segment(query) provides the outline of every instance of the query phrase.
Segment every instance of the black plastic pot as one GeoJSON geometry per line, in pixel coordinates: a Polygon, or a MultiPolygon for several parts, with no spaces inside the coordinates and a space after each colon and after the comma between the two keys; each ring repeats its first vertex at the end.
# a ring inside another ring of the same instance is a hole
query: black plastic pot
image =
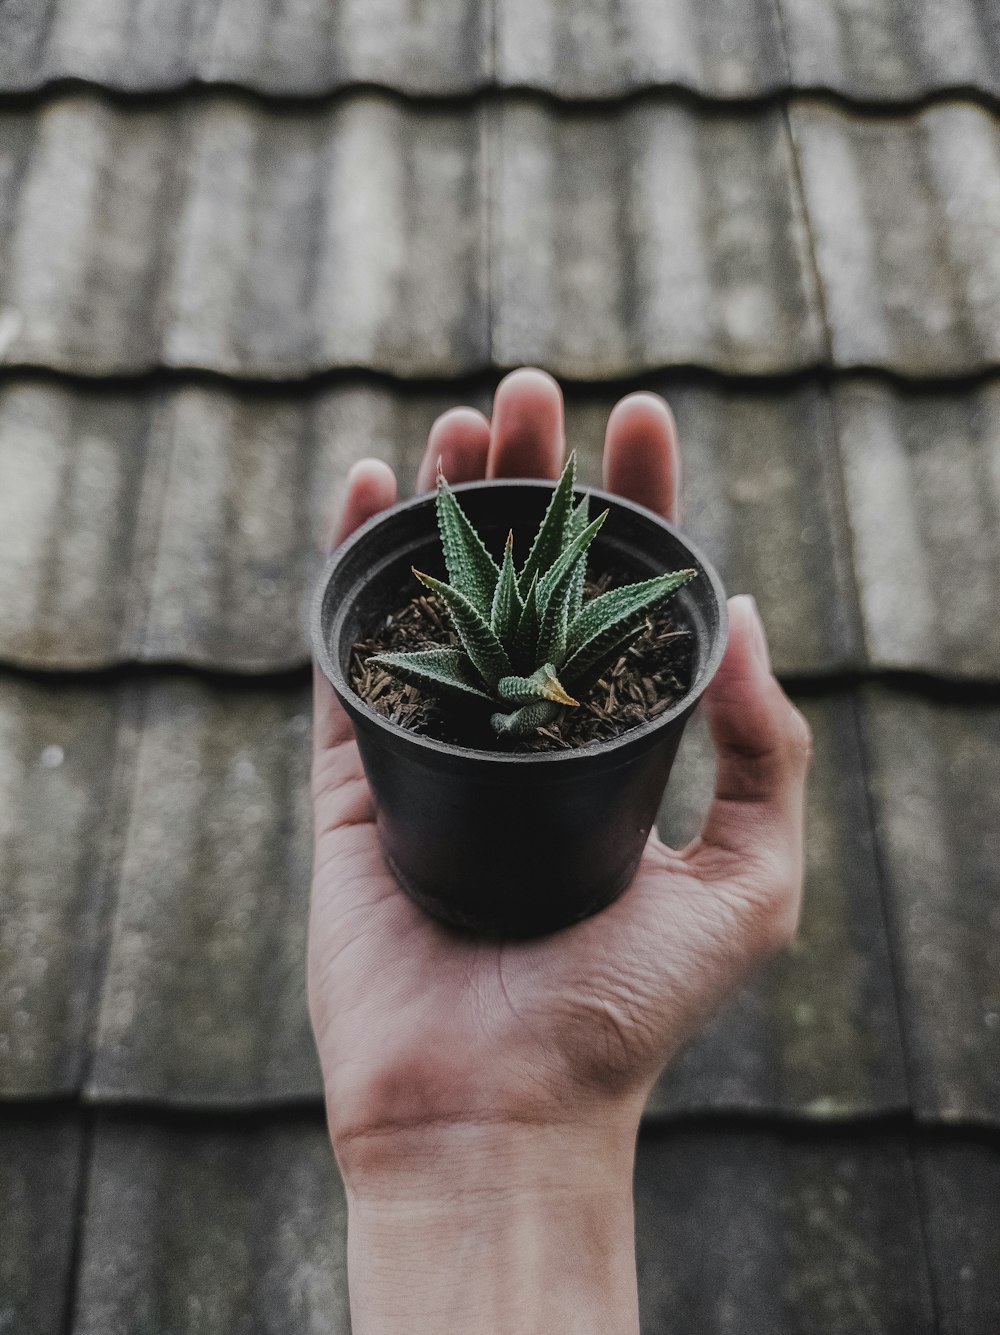
{"type": "MultiPolygon", "coordinates": [[[[599,911],[621,894],[631,881],[662,796],[686,721],[722,659],[727,625],[724,591],[712,567],[673,527],[650,510],[592,489],[591,515],[608,506],[610,513],[592,550],[593,568],[626,569],[633,580],[681,567],[696,567],[700,574],[673,597],[672,610],[695,634],[691,689],[665,713],[615,739],[568,751],[520,754],[452,745],[398,727],[379,715],[351,690],[348,677],[351,647],[376,619],[395,609],[415,587],[411,566],[445,577],[432,494],[402,502],[365,524],[330,558],[316,591],[310,622],[314,653],[353,721],[365,770],[374,794],[380,838],[389,864],[404,891],[433,916],[482,935],[529,938],[559,929],[599,911]]],[[[464,509],[490,549],[499,557],[508,529],[514,529],[515,549],[524,553],[551,497],[551,483],[520,480],[473,483],[455,487],[464,509]]]]}

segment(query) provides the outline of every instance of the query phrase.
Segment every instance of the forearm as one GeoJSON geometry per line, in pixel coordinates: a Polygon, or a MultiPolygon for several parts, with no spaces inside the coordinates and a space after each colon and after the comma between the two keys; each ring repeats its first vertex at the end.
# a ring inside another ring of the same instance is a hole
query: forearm
{"type": "Polygon", "coordinates": [[[349,1230],[348,1257],[353,1331],[358,1335],[557,1335],[636,1335],[638,1328],[632,1192],[634,1129],[604,1126],[588,1131],[549,1128],[451,1127],[416,1133],[378,1148],[376,1170],[348,1171],[349,1230]]]}

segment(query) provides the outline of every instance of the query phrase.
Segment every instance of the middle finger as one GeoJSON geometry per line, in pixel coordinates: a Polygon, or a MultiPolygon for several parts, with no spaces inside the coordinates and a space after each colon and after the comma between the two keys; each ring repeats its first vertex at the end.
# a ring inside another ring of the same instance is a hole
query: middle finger
{"type": "Polygon", "coordinates": [[[499,383],[494,400],[487,476],[510,478],[523,477],[556,479],[561,472],[565,445],[565,432],[563,398],[559,385],[550,375],[536,368],[521,368],[512,372],[499,383]]]}

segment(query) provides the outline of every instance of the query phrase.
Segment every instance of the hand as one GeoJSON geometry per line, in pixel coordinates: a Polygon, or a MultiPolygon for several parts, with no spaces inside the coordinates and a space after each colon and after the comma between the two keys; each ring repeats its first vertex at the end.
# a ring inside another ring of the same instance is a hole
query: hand
{"type": "MultiPolygon", "coordinates": [[[[802,880],[803,798],[810,743],[808,728],[771,673],[764,632],[750,598],[730,600],[730,639],[722,664],[703,700],[719,758],[715,796],[700,836],[680,851],[651,836],[632,887],[607,910],[548,938],[499,943],[465,937],[427,917],[402,894],[381,858],[372,802],[348,720],[325,679],[315,677],[315,867],[309,942],[309,1006],[324,1077],[331,1136],[355,1211],[375,1200],[395,1218],[400,1200],[432,1214],[437,1193],[447,1193],[453,1217],[470,1190],[488,1180],[505,1200],[521,1200],[524,1193],[621,1195],[643,1104],[663,1065],[752,965],[789,940],[797,924],[802,880]]],[[[493,476],[558,477],[564,453],[563,404],[559,386],[543,372],[526,369],[511,373],[497,389],[492,422],[471,408],[452,409],[434,422],[417,485],[429,489],[439,457],[451,483],[493,476]]],[[[674,518],[680,469],[672,416],[659,396],[640,392],[620,400],[608,420],[603,465],[605,487],[674,518]]],[[[337,541],[396,499],[396,481],[386,465],[364,460],[351,471],[337,541]]]]}

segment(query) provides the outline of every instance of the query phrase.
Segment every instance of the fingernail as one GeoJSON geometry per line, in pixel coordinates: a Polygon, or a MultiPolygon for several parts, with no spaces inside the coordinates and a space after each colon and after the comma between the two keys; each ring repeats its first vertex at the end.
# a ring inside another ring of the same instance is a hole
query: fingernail
{"type": "Polygon", "coordinates": [[[767,672],[771,672],[771,661],[769,647],[766,633],[755,597],[751,594],[746,596],[753,612],[755,647],[759,661],[767,672]]]}

